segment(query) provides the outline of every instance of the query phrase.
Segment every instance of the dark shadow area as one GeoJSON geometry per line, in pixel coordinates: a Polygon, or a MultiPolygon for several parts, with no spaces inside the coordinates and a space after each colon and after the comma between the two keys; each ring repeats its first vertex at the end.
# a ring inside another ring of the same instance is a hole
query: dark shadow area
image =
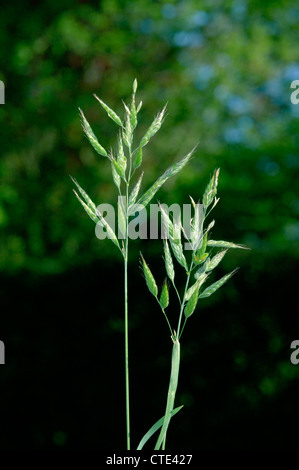
{"type": "MultiPolygon", "coordinates": [[[[35,276],[29,273],[1,277],[1,303],[6,306],[6,313],[2,320],[2,331],[6,341],[7,364],[1,368],[1,449],[100,449],[109,450],[125,448],[123,343],[122,326],[122,264],[98,262],[84,269],[78,268],[59,275],[35,276]]],[[[290,344],[298,327],[298,318],[292,305],[286,302],[287,291],[296,289],[293,262],[288,260],[277,279],[274,269],[276,262],[268,266],[267,279],[263,275],[251,286],[244,278],[246,264],[214,301],[202,300],[201,306],[187,326],[182,341],[181,373],[176,404],[185,404],[184,409],[173,419],[168,438],[168,449],[290,449],[296,446],[296,420],[299,371],[290,362],[290,344]],[[241,297],[244,301],[236,301],[236,292],[241,297]]],[[[165,321],[151,295],[146,291],[144,281],[134,263],[130,267],[131,340],[130,347],[131,356],[132,436],[135,447],[146,430],[163,414],[169,377],[171,343],[165,321]]],[[[161,272],[161,263],[157,260],[150,265],[155,273],[161,272]]],[[[168,317],[174,320],[177,313],[173,308],[168,317]]]]}

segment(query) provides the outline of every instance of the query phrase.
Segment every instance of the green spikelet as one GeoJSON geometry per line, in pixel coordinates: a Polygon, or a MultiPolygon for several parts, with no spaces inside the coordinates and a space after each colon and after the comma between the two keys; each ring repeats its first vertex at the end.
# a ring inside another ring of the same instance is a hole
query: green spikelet
{"type": "Polygon", "coordinates": [[[137,80],[135,79],[133,83],[133,91],[131,104],[130,111],[130,115],[131,127],[133,132],[137,125],[137,114],[135,100],[135,96],[137,88],[137,80]]]}
{"type": "Polygon", "coordinates": [[[168,179],[168,178],[177,174],[189,161],[194,150],[194,148],[190,153],[186,155],[183,159],[166,170],[162,176],[158,178],[154,184],[147,190],[139,200],[138,203],[143,205],[145,206],[149,203],[156,193],[160,188],[168,179]]]}
{"type": "Polygon", "coordinates": [[[185,296],[185,300],[188,301],[197,289],[200,288],[205,281],[209,275],[210,274],[205,274],[204,272],[197,276],[196,281],[188,290],[185,296]]]}
{"type": "Polygon", "coordinates": [[[161,293],[159,302],[162,309],[164,310],[169,304],[169,293],[167,284],[167,280],[165,280],[163,284],[162,290],[161,293]]]}
{"type": "Polygon", "coordinates": [[[126,122],[125,129],[123,129],[123,139],[126,146],[130,148],[131,144],[132,144],[133,134],[133,129],[131,123],[131,112],[127,106],[125,106],[126,112],[126,122]]]}
{"type": "Polygon", "coordinates": [[[206,272],[211,271],[219,264],[225,255],[227,251],[227,249],[225,250],[223,250],[215,255],[207,264],[206,268],[206,272]]]}
{"type": "Polygon", "coordinates": [[[165,240],[164,243],[164,258],[166,271],[169,278],[172,282],[174,282],[175,272],[173,262],[170,251],[169,246],[167,240],[165,240]]]}
{"type": "Polygon", "coordinates": [[[203,204],[205,209],[211,204],[213,200],[217,193],[218,178],[220,169],[216,169],[218,170],[215,170],[212,177],[205,190],[203,197],[203,204]]]}
{"type": "Polygon", "coordinates": [[[97,216],[85,202],[80,198],[75,190],[73,190],[75,195],[79,201],[82,205],[86,212],[93,221],[97,224],[99,222],[99,218],[97,216]]]}
{"type": "Polygon", "coordinates": [[[122,173],[125,177],[126,166],[127,168],[127,161],[124,152],[121,135],[120,134],[118,142],[118,146],[117,161],[121,170],[122,173]]]}
{"type": "Polygon", "coordinates": [[[125,180],[125,167],[120,165],[119,161],[115,159],[112,153],[112,151],[109,155],[109,159],[110,159],[112,165],[113,165],[116,172],[121,178],[125,180]]]}
{"type": "Polygon", "coordinates": [[[120,126],[122,127],[122,122],[119,116],[110,108],[100,99],[98,97],[95,93],[94,96],[99,102],[110,118],[120,126]]]}
{"type": "Polygon", "coordinates": [[[188,271],[188,267],[185,256],[184,256],[182,244],[180,236],[180,232],[181,226],[177,223],[173,224],[169,217],[168,213],[164,210],[163,205],[159,204],[160,210],[161,212],[163,225],[165,229],[166,233],[169,237],[170,244],[174,255],[178,262],[184,267],[186,271],[188,271]]]}
{"type": "Polygon", "coordinates": [[[152,295],[157,298],[158,290],[156,282],[145,260],[141,253],[142,265],[143,271],[147,286],[152,295]]]}
{"type": "Polygon", "coordinates": [[[250,249],[244,245],[236,244],[231,242],[223,241],[208,240],[207,244],[208,246],[226,248],[230,248],[237,249],[235,248],[244,249],[250,249]]]}
{"type": "MultiPolygon", "coordinates": [[[[75,195],[91,219],[97,224],[99,223],[103,225],[105,228],[109,237],[114,244],[120,249],[120,248],[117,237],[112,229],[103,217],[101,213],[97,210],[93,211],[93,205],[92,207],[84,202],[78,195],[74,189],[74,191],[75,195]]],[[[85,192],[82,189],[83,193],[85,192]]],[[[78,187],[79,189],[79,184],[78,187]]]]}
{"type": "Polygon", "coordinates": [[[201,207],[199,203],[195,204],[195,203],[191,196],[190,197],[194,210],[194,217],[192,220],[190,233],[190,237],[191,245],[193,252],[194,252],[199,249],[199,248],[202,243],[202,239],[203,235],[202,236],[204,218],[202,212],[201,207]]]}
{"type": "Polygon", "coordinates": [[[92,129],[90,125],[84,115],[81,109],[79,108],[80,113],[82,118],[82,125],[84,132],[95,151],[99,154],[105,157],[109,156],[108,155],[105,149],[101,146],[92,129]]]}
{"type": "Polygon", "coordinates": [[[177,260],[181,266],[183,266],[186,271],[188,271],[188,267],[186,259],[184,255],[182,245],[181,240],[177,241],[170,237],[170,244],[174,255],[177,260]]]}
{"type": "Polygon", "coordinates": [[[139,178],[131,193],[129,197],[129,203],[128,201],[129,206],[134,205],[140,189],[141,184],[143,177],[144,172],[143,171],[139,178]]]}
{"type": "Polygon", "coordinates": [[[211,295],[229,280],[237,270],[236,268],[235,270],[228,274],[224,276],[219,280],[212,284],[203,291],[202,294],[200,294],[199,298],[203,298],[207,297],[211,295]]]}
{"type": "Polygon", "coordinates": [[[113,161],[111,160],[112,177],[114,182],[114,183],[119,190],[120,188],[121,182],[121,178],[117,171],[116,170],[113,161]]]}
{"type": "Polygon", "coordinates": [[[198,265],[204,262],[208,255],[208,253],[205,253],[206,248],[207,244],[207,233],[203,236],[202,244],[199,250],[193,254],[193,259],[195,264],[198,265]]]}
{"type": "Polygon", "coordinates": [[[76,180],[76,179],[71,176],[70,177],[75,185],[76,185],[79,191],[85,200],[85,201],[87,205],[92,211],[94,214],[96,211],[96,206],[85,191],[83,190],[76,180]]]}
{"type": "Polygon", "coordinates": [[[193,313],[196,307],[198,301],[199,293],[199,285],[198,285],[193,293],[190,298],[185,307],[184,313],[186,318],[189,318],[193,313]]]}
{"type": "Polygon", "coordinates": [[[100,211],[97,208],[97,212],[96,212],[100,220],[98,223],[102,224],[105,228],[107,232],[108,236],[115,245],[122,251],[119,245],[118,239],[114,231],[107,222],[100,211]]]}
{"type": "Polygon", "coordinates": [[[163,118],[166,109],[167,103],[162,110],[156,117],[143,137],[140,142],[140,147],[147,145],[147,144],[152,137],[157,133],[160,128],[162,124],[163,118]]]}
{"type": "Polygon", "coordinates": [[[139,147],[137,151],[136,157],[134,158],[133,165],[134,169],[137,169],[142,163],[142,147],[139,147]]]}
{"type": "Polygon", "coordinates": [[[123,200],[124,199],[119,197],[118,200],[118,231],[119,237],[120,237],[124,238],[127,230],[126,217],[125,213],[125,209],[123,200]]]}

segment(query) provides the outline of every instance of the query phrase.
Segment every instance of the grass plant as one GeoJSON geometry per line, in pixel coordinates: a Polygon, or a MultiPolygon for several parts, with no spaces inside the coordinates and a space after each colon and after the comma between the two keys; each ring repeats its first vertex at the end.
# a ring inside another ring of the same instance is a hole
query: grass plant
{"type": "MultiPolygon", "coordinates": [[[[172,342],[171,372],[164,416],[154,424],[141,440],[137,448],[140,451],[152,435],[160,430],[154,449],[165,449],[166,436],[171,419],[182,407],[174,408],[180,365],[180,340],[187,322],[195,311],[200,299],[211,295],[223,285],[234,274],[235,270],[227,274],[217,281],[203,288],[210,274],[217,266],[230,248],[246,248],[230,242],[212,240],[209,235],[214,223],[213,221],[205,228],[206,217],[219,201],[216,197],[219,171],[216,169],[203,195],[202,204],[196,203],[191,199],[194,214],[191,221],[190,231],[188,235],[180,222],[171,218],[164,207],[160,205],[165,232],[168,236],[164,241],[164,258],[166,273],[169,281],[164,282],[159,296],[157,283],[145,259],[141,256],[142,269],[148,289],[157,301],[167,322],[172,342]],[[169,284],[172,285],[180,303],[176,328],[172,326],[166,313],[169,303],[169,284]],[[184,292],[180,295],[175,283],[175,267],[173,259],[184,269],[186,277],[184,292]],[[220,251],[212,256],[212,250],[220,247],[220,251]],[[182,237],[188,245],[188,250],[184,248],[182,237]]],[[[105,228],[107,235],[114,244],[123,258],[124,274],[124,324],[125,348],[124,352],[126,411],[126,449],[131,450],[130,405],[129,355],[129,301],[128,286],[129,224],[137,206],[145,208],[153,199],[157,192],[166,181],[180,172],[190,160],[195,148],[179,161],[170,167],[140,196],[143,174],[140,170],[142,163],[144,149],[160,128],[165,117],[166,105],[157,115],[141,139],[136,143],[135,131],[138,124],[138,115],[143,103],[136,104],[137,79],[133,83],[133,91],[129,106],[124,103],[124,115],[123,119],[96,95],[94,96],[108,116],[118,126],[116,151],[108,150],[103,147],[94,133],[82,110],[80,112],[84,133],[97,154],[107,159],[111,165],[112,177],[121,202],[118,206],[118,236],[112,226],[107,221],[96,205],[75,179],[71,177],[76,189],[74,193],[93,222],[105,228]],[[135,176],[136,171],[140,174],[135,176]]]]}

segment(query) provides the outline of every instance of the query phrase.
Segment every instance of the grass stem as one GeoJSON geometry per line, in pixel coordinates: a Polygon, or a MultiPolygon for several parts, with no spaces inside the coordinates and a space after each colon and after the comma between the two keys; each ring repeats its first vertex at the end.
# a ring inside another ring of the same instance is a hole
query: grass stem
{"type": "Polygon", "coordinates": [[[130,406],[129,383],[129,358],[128,319],[128,244],[129,246],[128,237],[128,200],[128,184],[126,184],[126,234],[125,245],[124,268],[124,291],[125,323],[125,378],[126,400],[126,432],[127,446],[127,450],[130,450],[130,406]]]}
{"type": "Polygon", "coordinates": [[[186,296],[190,280],[191,273],[193,268],[193,262],[192,260],[191,264],[187,277],[184,293],[181,305],[179,318],[177,330],[177,338],[181,337],[180,336],[180,330],[183,313],[185,304],[186,296]]]}

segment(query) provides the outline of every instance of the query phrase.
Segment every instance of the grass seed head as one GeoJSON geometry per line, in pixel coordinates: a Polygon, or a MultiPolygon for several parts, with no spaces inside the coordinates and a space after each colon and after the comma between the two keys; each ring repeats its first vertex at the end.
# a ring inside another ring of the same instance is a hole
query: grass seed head
{"type": "Polygon", "coordinates": [[[96,215],[97,215],[99,219],[99,223],[103,225],[107,232],[108,236],[115,245],[122,251],[119,245],[118,239],[114,231],[110,226],[101,213],[98,208],[96,211],[96,215]]]}
{"type": "Polygon", "coordinates": [[[167,240],[164,240],[164,259],[166,271],[169,278],[172,282],[174,282],[175,272],[172,258],[167,240]]]}
{"type": "Polygon", "coordinates": [[[96,214],[97,213],[94,213],[92,209],[80,198],[75,190],[73,190],[75,194],[75,195],[85,210],[86,212],[92,220],[96,223],[100,222],[99,221],[99,219],[96,214]]]}
{"type": "Polygon", "coordinates": [[[122,171],[124,175],[126,170],[127,164],[127,160],[125,156],[123,147],[121,135],[119,135],[118,144],[118,148],[117,161],[122,171]]]}
{"type": "Polygon", "coordinates": [[[237,249],[235,248],[244,249],[250,249],[244,245],[236,244],[231,242],[223,241],[208,240],[208,246],[226,248],[230,248],[237,249]]]}
{"type": "Polygon", "coordinates": [[[225,249],[216,254],[207,264],[206,268],[206,272],[211,271],[219,264],[225,255],[228,249],[225,249]]]}
{"type": "Polygon", "coordinates": [[[166,278],[163,284],[163,285],[159,302],[162,309],[164,310],[169,304],[169,293],[167,283],[167,282],[166,278]]]}
{"type": "Polygon", "coordinates": [[[170,237],[170,244],[174,255],[177,260],[181,266],[183,266],[187,273],[188,270],[188,267],[186,259],[184,255],[181,241],[179,239],[179,244],[177,241],[170,237]]]}
{"type": "Polygon", "coordinates": [[[187,164],[190,159],[194,149],[180,161],[176,163],[166,170],[156,181],[143,195],[139,200],[138,203],[144,205],[144,208],[150,202],[156,193],[160,188],[168,179],[170,177],[175,175],[187,164]]]}
{"type": "Polygon", "coordinates": [[[99,102],[110,118],[117,124],[121,127],[123,125],[121,120],[119,116],[107,105],[100,99],[98,97],[95,93],[94,96],[99,102]]]}
{"type": "Polygon", "coordinates": [[[134,205],[136,200],[139,193],[140,188],[144,173],[145,172],[142,172],[138,180],[131,193],[129,197],[129,203],[128,201],[129,206],[134,205]]]}
{"type": "Polygon", "coordinates": [[[119,162],[113,157],[112,152],[109,156],[110,159],[112,164],[113,164],[116,171],[121,178],[125,179],[125,168],[119,164],[119,162]]]}
{"type": "Polygon", "coordinates": [[[147,286],[152,295],[157,298],[158,290],[156,282],[151,272],[149,267],[146,262],[144,258],[141,253],[142,265],[143,271],[147,286]]]}
{"type": "Polygon", "coordinates": [[[90,125],[84,115],[81,109],[79,108],[82,120],[82,125],[84,132],[95,151],[102,156],[107,157],[108,155],[105,149],[101,146],[92,129],[90,125]]]}
{"type": "Polygon", "coordinates": [[[137,112],[138,114],[142,106],[142,101],[140,101],[137,107],[136,113],[137,112]]]}
{"type": "Polygon", "coordinates": [[[197,146],[197,144],[183,159],[176,163],[165,172],[166,174],[167,172],[167,177],[173,176],[180,172],[187,164],[190,160],[197,146]]]}
{"type": "Polygon", "coordinates": [[[152,123],[143,137],[140,142],[140,146],[142,147],[146,145],[153,136],[157,133],[160,128],[162,124],[163,118],[166,108],[167,104],[166,104],[160,113],[157,115],[152,123]]]}
{"type": "Polygon", "coordinates": [[[133,130],[136,128],[137,124],[137,114],[135,101],[135,97],[134,86],[133,88],[133,92],[130,109],[130,121],[132,129],[133,130]]]}
{"type": "Polygon", "coordinates": [[[199,284],[195,289],[193,293],[187,303],[185,307],[184,313],[186,318],[189,318],[193,313],[196,307],[198,301],[199,295],[199,284]]]}
{"type": "Polygon", "coordinates": [[[133,166],[135,170],[142,164],[142,149],[141,145],[138,149],[136,156],[133,162],[133,166]]]}
{"type": "Polygon", "coordinates": [[[204,253],[201,255],[200,256],[195,253],[193,253],[193,260],[195,264],[195,265],[199,265],[205,262],[207,259],[209,255],[208,253],[204,253]]]}
{"type": "Polygon", "coordinates": [[[196,265],[198,265],[205,261],[205,258],[206,260],[208,254],[206,253],[207,239],[207,234],[208,236],[207,230],[202,240],[202,243],[200,248],[194,253],[193,258],[194,261],[196,265]]]}
{"type": "Polygon", "coordinates": [[[126,233],[127,227],[125,211],[125,208],[123,207],[122,198],[119,198],[118,201],[118,228],[120,232],[120,234],[124,237],[126,233]]]}
{"type": "Polygon", "coordinates": [[[203,203],[205,210],[213,201],[213,200],[217,193],[217,189],[219,173],[220,169],[218,167],[218,169],[214,171],[213,175],[208,184],[205,190],[203,197],[203,203]]]}
{"type": "Polygon", "coordinates": [[[197,277],[196,281],[188,290],[185,297],[185,300],[188,301],[196,290],[196,289],[200,288],[207,278],[209,274],[207,274],[203,272],[197,277]]]}
{"type": "Polygon", "coordinates": [[[79,191],[85,200],[86,203],[89,208],[95,213],[96,211],[96,206],[85,191],[83,189],[76,180],[76,179],[71,176],[70,177],[75,185],[76,185],[79,191]]]}
{"type": "Polygon", "coordinates": [[[208,297],[211,295],[229,280],[238,269],[238,268],[236,269],[230,273],[229,273],[224,276],[219,280],[212,284],[203,291],[202,294],[200,294],[199,298],[203,298],[208,297]]]}
{"type": "Polygon", "coordinates": [[[121,179],[120,175],[118,174],[112,161],[111,160],[112,177],[115,184],[118,189],[120,189],[121,179]]]}
{"type": "Polygon", "coordinates": [[[123,130],[123,135],[125,135],[124,142],[126,143],[127,147],[130,147],[132,143],[133,137],[133,129],[131,123],[131,114],[127,113],[126,118],[126,124],[124,132],[123,130]]]}

